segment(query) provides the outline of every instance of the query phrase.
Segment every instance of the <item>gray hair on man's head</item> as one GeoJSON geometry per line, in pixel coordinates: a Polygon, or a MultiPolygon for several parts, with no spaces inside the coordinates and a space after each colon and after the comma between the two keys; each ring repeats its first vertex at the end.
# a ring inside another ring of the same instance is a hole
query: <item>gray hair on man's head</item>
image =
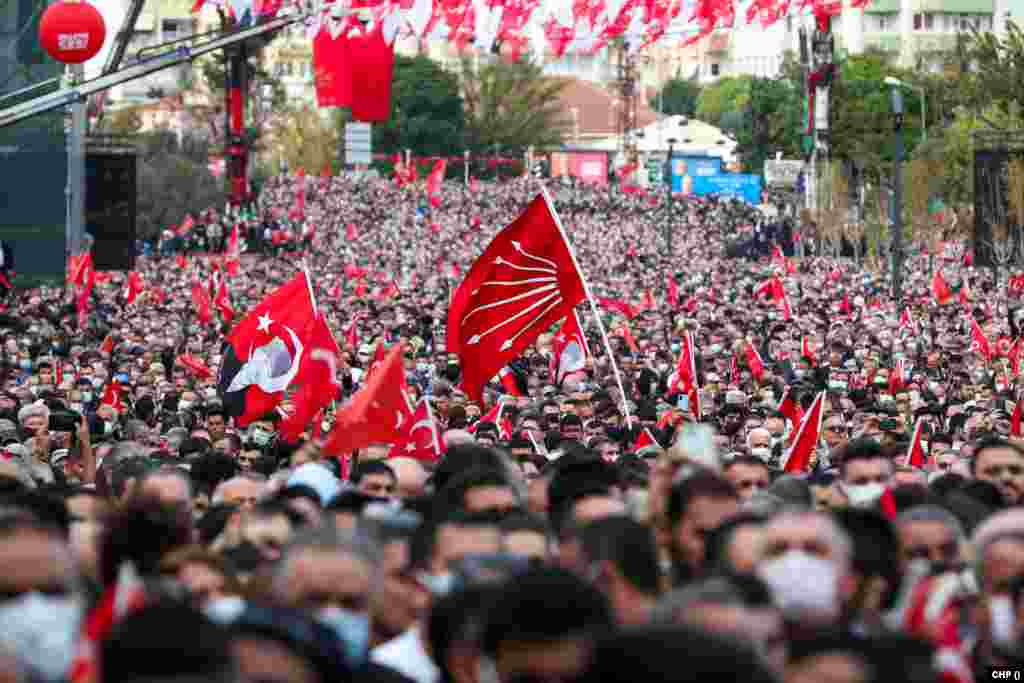
{"type": "Polygon", "coordinates": [[[366,563],[371,569],[371,577],[376,577],[378,573],[376,569],[381,562],[381,551],[373,536],[366,528],[342,529],[328,522],[319,526],[304,529],[295,536],[286,548],[274,579],[274,592],[280,594],[286,581],[290,578],[295,558],[307,552],[320,552],[352,556],[366,563]]]}
{"type": "Polygon", "coordinates": [[[114,445],[108,457],[112,463],[119,463],[131,458],[144,457],[146,454],[144,447],[136,441],[120,441],[114,445]]]}
{"type": "Polygon", "coordinates": [[[904,524],[919,522],[924,523],[928,522],[941,524],[953,533],[958,545],[966,540],[966,533],[960,520],[947,510],[936,505],[918,505],[901,512],[896,519],[896,526],[898,527],[904,524]]]}
{"type": "Polygon", "coordinates": [[[1004,540],[1013,540],[1024,545],[1024,509],[1018,508],[1012,508],[995,514],[989,517],[976,528],[971,540],[974,547],[975,561],[975,574],[979,585],[984,589],[985,584],[984,565],[988,550],[994,543],[1004,540]]]}
{"type": "Polygon", "coordinates": [[[737,606],[744,604],[743,596],[734,584],[724,577],[713,577],[672,591],[661,598],[651,612],[651,623],[658,625],[678,624],[684,621],[684,617],[689,611],[702,605],[737,606]]]}

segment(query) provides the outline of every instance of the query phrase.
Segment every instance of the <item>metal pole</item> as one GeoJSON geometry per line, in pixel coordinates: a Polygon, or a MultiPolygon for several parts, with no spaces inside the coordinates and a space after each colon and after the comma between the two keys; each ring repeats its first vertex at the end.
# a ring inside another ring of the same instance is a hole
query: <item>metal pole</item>
{"type": "Polygon", "coordinates": [[[469,183],[469,169],[470,153],[467,149],[464,152],[464,185],[468,187],[469,183]]]}
{"type": "Polygon", "coordinates": [[[903,114],[896,114],[895,133],[894,187],[892,203],[892,221],[893,227],[892,250],[892,265],[893,297],[897,302],[901,301],[902,295],[903,237],[902,214],[902,167],[904,152],[904,145],[902,133],[903,114]]]}
{"type": "MultiPolygon", "coordinates": [[[[77,255],[81,252],[84,238],[85,206],[85,146],[87,131],[87,99],[79,98],[70,106],[71,114],[71,121],[68,139],[68,169],[66,247],[69,253],[77,255]]],[[[76,84],[84,80],[84,64],[69,66],[69,76],[76,84]]]]}
{"type": "Polygon", "coordinates": [[[922,140],[927,143],[926,105],[926,92],[924,86],[920,87],[922,105],[921,110],[922,132],[922,140]]]}
{"type": "Polygon", "coordinates": [[[673,251],[673,238],[671,226],[673,204],[672,181],[672,157],[674,149],[674,145],[670,143],[668,149],[665,168],[667,199],[667,211],[668,213],[665,225],[665,239],[669,259],[671,259],[673,251]]]}

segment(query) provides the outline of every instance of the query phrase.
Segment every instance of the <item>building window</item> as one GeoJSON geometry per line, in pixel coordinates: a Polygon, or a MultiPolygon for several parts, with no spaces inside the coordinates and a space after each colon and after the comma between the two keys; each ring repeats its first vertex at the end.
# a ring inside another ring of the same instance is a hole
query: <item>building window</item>
{"type": "Polygon", "coordinates": [[[930,13],[926,13],[924,16],[924,29],[930,31],[934,29],[934,15],[930,13]]]}
{"type": "Polygon", "coordinates": [[[720,73],[720,63],[712,63],[710,66],[710,72],[712,77],[717,77],[720,73]]]}

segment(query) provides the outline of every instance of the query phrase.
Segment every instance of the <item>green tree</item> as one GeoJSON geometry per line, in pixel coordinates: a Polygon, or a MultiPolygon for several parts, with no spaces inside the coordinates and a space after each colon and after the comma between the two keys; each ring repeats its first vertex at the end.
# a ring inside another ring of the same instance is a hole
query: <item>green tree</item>
{"type": "Polygon", "coordinates": [[[467,148],[482,153],[498,147],[504,154],[521,155],[529,147],[542,148],[560,145],[569,126],[558,98],[565,82],[545,78],[540,65],[526,60],[510,64],[497,59],[475,65],[468,59],[463,59],[461,67],[461,81],[465,99],[467,148]]]}
{"type": "Polygon", "coordinates": [[[392,86],[391,115],[386,123],[373,126],[373,147],[376,152],[391,154],[409,148],[417,156],[447,156],[461,153],[463,149],[464,114],[457,75],[447,71],[425,56],[410,57],[396,56],[392,86]]]}
{"type": "Polygon", "coordinates": [[[965,49],[965,62],[973,66],[960,75],[959,84],[966,104],[970,107],[981,122],[992,128],[1000,128],[1003,124],[990,114],[1001,114],[1004,118],[1019,119],[1020,103],[1024,101],[1024,34],[1014,22],[1008,20],[1006,36],[1002,38],[991,33],[975,31],[967,38],[965,49]]]}
{"type": "Polygon", "coordinates": [[[193,214],[224,202],[223,188],[212,175],[207,166],[210,151],[208,140],[187,135],[180,138],[172,131],[158,130],[139,137],[139,154],[137,220],[138,233],[141,239],[154,239],[163,229],[180,224],[186,214],[193,214]]]}
{"type": "Polygon", "coordinates": [[[780,151],[787,159],[798,156],[803,115],[800,91],[795,83],[785,78],[769,79],[742,76],[725,78],[701,91],[697,104],[697,118],[735,134],[747,171],[760,174],[765,159],[780,151]]]}
{"type": "Polygon", "coordinates": [[[697,100],[701,92],[701,87],[695,79],[686,79],[675,77],[666,81],[661,90],[652,97],[649,102],[652,109],[667,115],[679,115],[692,116],[696,113],[697,105],[697,100]]]}

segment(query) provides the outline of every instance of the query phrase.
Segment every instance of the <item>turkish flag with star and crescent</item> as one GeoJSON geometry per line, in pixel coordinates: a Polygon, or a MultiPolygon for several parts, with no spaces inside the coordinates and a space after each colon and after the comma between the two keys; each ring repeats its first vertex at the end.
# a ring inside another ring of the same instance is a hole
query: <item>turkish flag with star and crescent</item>
{"type": "Polygon", "coordinates": [[[235,416],[238,426],[244,426],[274,410],[282,401],[286,389],[296,381],[317,317],[316,306],[311,285],[305,272],[299,272],[290,281],[273,292],[238,323],[227,337],[218,379],[218,390],[228,414],[235,416]]]}
{"type": "Polygon", "coordinates": [[[473,265],[456,292],[450,305],[447,332],[448,351],[459,355],[463,373],[463,388],[472,400],[480,401],[482,388],[505,366],[518,356],[542,333],[568,314],[586,298],[584,282],[558,223],[557,215],[542,194],[534,199],[523,214],[499,233],[473,265]]]}
{"type": "Polygon", "coordinates": [[[339,412],[334,426],[327,442],[322,449],[330,455],[341,455],[378,443],[398,443],[402,438],[405,425],[412,418],[406,394],[407,389],[403,361],[403,344],[394,344],[388,351],[384,361],[363,386],[339,412]]]}
{"type": "Polygon", "coordinates": [[[428,401],[424,399],[420,401],[407,424],[408,429],[404,431],[400,440],[394,443],[388,453],[388,457],[411,457],[422,462],[433,463],[440,459],[446,450],[440,436],[437,424],[433,417],[428,401]]]}

